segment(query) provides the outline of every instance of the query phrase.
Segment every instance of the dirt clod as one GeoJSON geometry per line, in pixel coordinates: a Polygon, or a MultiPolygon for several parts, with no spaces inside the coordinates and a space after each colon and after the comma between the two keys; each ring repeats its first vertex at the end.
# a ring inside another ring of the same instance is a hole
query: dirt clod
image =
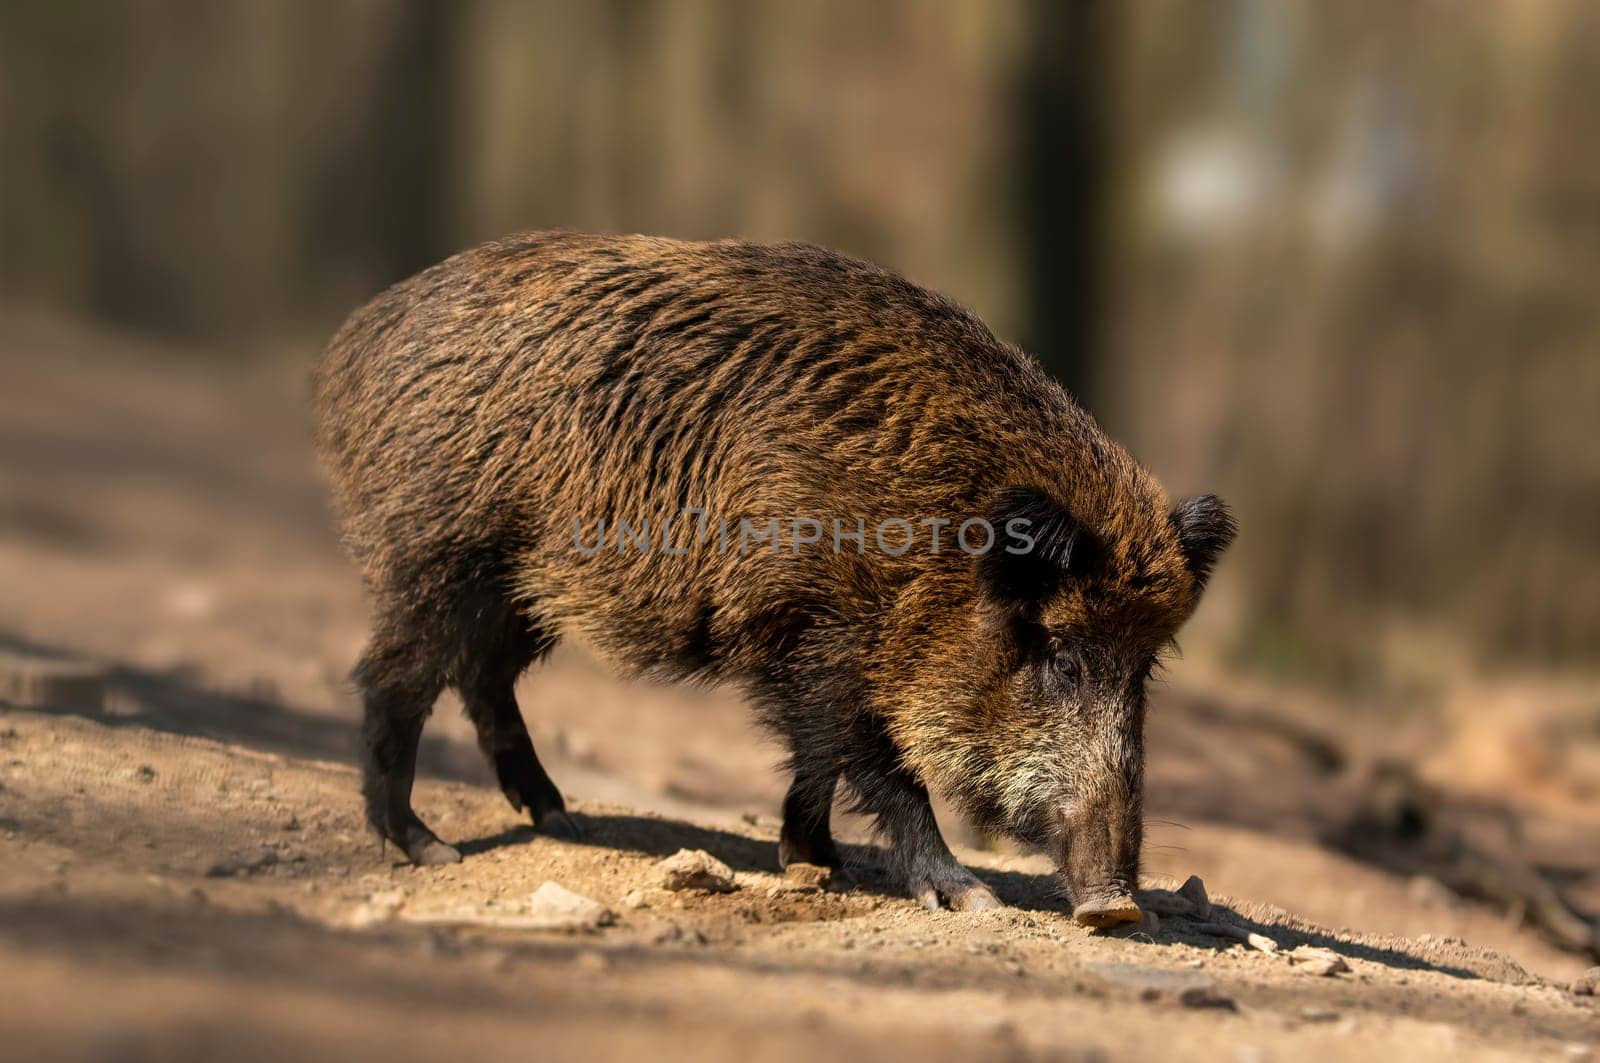
{"type": "Polygon", "coordinates": [[[826,890],[832,885],[834,876],[831,868],[802,862],[791,863],[784,871],[784,885],[791,890],[808,892],[826,890]]]}
{"type": "Polygon", "coordinates": [[[1600,996],[1600,965],[1588,969],[1568,985],[1569,991],[1576,995],[1600,996]]]}
{"type": "Polygon", "coordinates": [[[695,890],[723,893],[737,890],[738,886],[729,867],[705,851],[683,849],[656,864],[660,886],[672,891],[695,890]]]}

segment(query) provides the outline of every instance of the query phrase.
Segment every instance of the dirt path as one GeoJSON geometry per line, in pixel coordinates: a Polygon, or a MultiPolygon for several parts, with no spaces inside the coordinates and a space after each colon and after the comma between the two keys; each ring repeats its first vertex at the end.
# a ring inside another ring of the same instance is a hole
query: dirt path
{"type": "Polygon", "coordinates": [[[1152,934],[1118,937],[1081,931],[1050,905],[1050,880],[1025,863],[964,854],[1015,908],[991,915],[933,914],[872,887],[873,852],[852,853],[866,884],[846,893],[789,891],[776,869],[771,831],[759,827],[703,826],[584,803],[589,844],[567,844],[532,834],[493,791],[460,783],[428,783],[418,797],[442,830],[466,843],[460,867],[417,871],[382,858],[358,822],[350,769],[122,725],[12,710],[0,718],[4,806],[0,1022],[18,1059],[65,1051],[146,1055],[244,1042],[265,1058],[290,1050],[391,1058],[541,1044],[548,1050],[654,1052],[669,1043],[708,1057],[797,1056],[873,1047],[874,1055],[990,1057],[1098,1050],[1119,1057],[1209,1057],[1253,1047],[1273,1059],[1311,1050],[1334,1059],[1393,1053],[1419,1058],[1555,1057],[1600,1035],[1598,1002],[1532,978],[1505,955],[1443,939],[1408,940],[1322,930],[1280,911],[1219,898],[1220,918],[1259,931],[1281,947],[1268,955],[1171,916],[1152,934]],[[553,880],[618,912],[616,924],[589,934],[495,929],[495,920],[527,911],[529,891],[553,880]],[[706,849],[734,867],[740,889],[727,895],[659,890],[655,861],[680,848],[706,849]],[[1282,954],[1302,943],[1326,947],[1344,957],[1350,972],[1316,977],[1282,954]],[[462,920],[461,928],[413,922],[431,917],[462,920]]]}
{"type": "MultiPolygon", "coordinates": [[[[1062,915],[1040,859],[986,849],[945,816],[960,853],[1012,907],[993,914],[927,913],[883,888],[871,846],[851,848],[858,887],[845,893],[789,890],[775,868],[776,752],[750,725],[736,695],[617,682],[569,650],[519,688],[537,745],[589,828],[581,845],[535,836],[493,788],[460,715],[444,704],[429,729],[418,809],[468,856],[459,867],[411,870],[381,852],[361,824],[350,757],[355,713],[344,677],[366,628],[359,589],[328,533],[304,435],[298,372],[222,370],[99,349],[92,337],[0,332],[0,652],[65,651],[106,665],[106,705],[46,713],[0,705],[0,1058],[409,1058],[472,1055],[920,1058],[1582,1058],[1600,1051],[1600,999],[1563,988],[1590,961],[1555,948],[1503,907],[1461,898],[1403,851],[1340,843],[1371,793],[1361,763],[1408,748],[1387,730],[1374,749],[1320,732],[1318,714],[1187,665],[1152,699],[1147,887],[1203,876],[1220,910],[1210,921],[1172,916],[1129,937],[1084,932],[1062,915]],[[512,928],[546,880],[612,908],[613,925],[580,933],[512,928]],[[732,866],[740,889],[723,895],[661,891],[655,862],[681,848],[704,849],[732,866]],[[1350,969],[1320,977],[1286,955],[1300,945],[1333,950],[1350,969]],[[1227,936],[1248,931],[1277,944],[1269,954],[1227,936]]],[[[1528,804],[1504,787],[1488,813],[1453,791],[1432,819],[1444,840],[1477,846],[1480,824],[1510,816],[1521,847],[1578,901],[1600,901],[1600,827],[1592,802],[1528,804]]]]}

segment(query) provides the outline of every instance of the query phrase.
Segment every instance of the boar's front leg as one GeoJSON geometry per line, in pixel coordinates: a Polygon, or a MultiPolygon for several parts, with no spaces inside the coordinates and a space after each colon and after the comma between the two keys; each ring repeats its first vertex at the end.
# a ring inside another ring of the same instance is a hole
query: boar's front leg
{"type": "Polygon", "coordinates": [[[926,788],[903,765],[898,751],[880,723],[873,721],[845,765],[845,777],[857,794],[859,809],[874,814],[890,843],[892,866],[912,897],[930,909],[938,909],[941,899],[954,910],[979,911],[995,909],[1004,906],[989,888],[956,860],[939,832],[926,788]]]}

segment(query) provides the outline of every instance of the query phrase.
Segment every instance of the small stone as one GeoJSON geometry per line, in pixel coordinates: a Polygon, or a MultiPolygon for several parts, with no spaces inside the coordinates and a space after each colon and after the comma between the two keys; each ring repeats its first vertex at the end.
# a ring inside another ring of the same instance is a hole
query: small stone
{"type": "Polygon", "coordinates": [[[1292,963],[1305,974],[1320,977],[1327,977],[1335,974],[1348,972],[1350,967],[1343,957],[1330,949],[1302,945],[1286,954],[1292,963]]]}
{"type": "Polygon", "coordinates": [[[1588,969],[1568,985],[1569,992],[1575,995],[1600,996],[1600,965],[1588,969]]]}
{"type": "Polygon", "coordinates": [[[683,849],[655,865],[663,887],[671,891],[696,890],[711,892],[732,892],[738,888],[731,869],[719,860],[702,850],[683,849]]]}
{"type": "Polygon", "coordinates": [[[1328,1023],[1337,1021],[1340,1017],[1340,1013],[1329,1008],[1314,1006],[1309,1006],[1302,1009],[1299,1013],[1300,1020],[1311,1023],[1328,1023]]]}
{"type": "Polygon", "coordinates": [[[154,768],[147,764],[141,765],[136,769],[135,778],[139,781],[145,783],[153,782],[156,778],[157,774],[154,768]]]}
{"type": "Polygon", "coordinates": [[[588,931],[613,924],[616,915],[601,903],[573,892],[553,881],[547,881],[528,897],[528,918],[548,929],[588,931]]]}
{"type": "Polygon", "coordinates": [[[647,893],[639,888],[630,891],[622,897],[621,904],[626,908],[633,910],[649,908],[649,901],[647,893]]]}
{"type": "Polygon", "coordinates": [[[1212,907],[1203,882],[1198,876],[1190,875],[1176,892],[1178,896],[1183,897],[1193,906],[1196,917],[1202,919],[1210,919],[1212,907]]]}

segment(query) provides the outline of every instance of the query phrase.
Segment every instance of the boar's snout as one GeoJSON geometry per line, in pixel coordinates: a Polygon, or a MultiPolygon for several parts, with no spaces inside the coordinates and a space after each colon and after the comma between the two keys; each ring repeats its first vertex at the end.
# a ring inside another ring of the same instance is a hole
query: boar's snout
{"type": "Polygon", "coordinates": [[[1141,844],[1141,815],[1137,801],[1118,796],[1080,806],[1064,816],[1060,870],[1074,908],[1073,917],[1078,924],[1095,928],[1140,921],[1143,915],[1134,898],[1141,844]]]}

